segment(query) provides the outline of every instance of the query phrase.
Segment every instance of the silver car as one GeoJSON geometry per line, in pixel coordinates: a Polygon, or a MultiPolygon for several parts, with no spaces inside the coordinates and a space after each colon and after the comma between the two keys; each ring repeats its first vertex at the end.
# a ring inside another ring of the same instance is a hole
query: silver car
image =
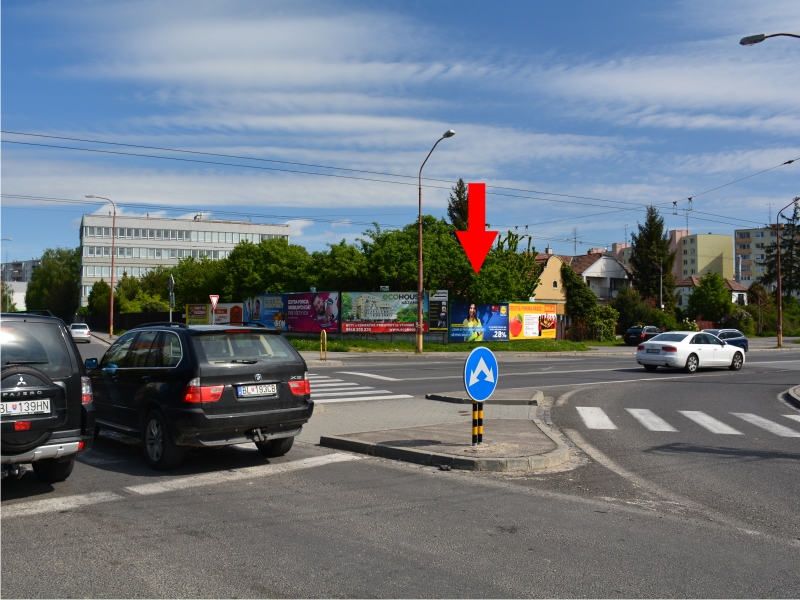
{"type": "Polygon", "coordinates": [[[661,334],[638,346],[636,358],[639,365],[643,365],[646,370],[654,371],[659,367],[683,368],[687,373],[694,373],[699,367],[726,367],[732,370],[739,371],[744,363],[744,351],[739,347],[731,345],[711,334],[702,332],[669,332],[661,334]]]}
{"type": "Polygon", "coordinates": [[[89,327],[87,324],[79,323],[74,323],[69,326],[69,330],[72,336],[76,343],[82,341],[87,343],[91,343],[91,332],[89,327]]]}

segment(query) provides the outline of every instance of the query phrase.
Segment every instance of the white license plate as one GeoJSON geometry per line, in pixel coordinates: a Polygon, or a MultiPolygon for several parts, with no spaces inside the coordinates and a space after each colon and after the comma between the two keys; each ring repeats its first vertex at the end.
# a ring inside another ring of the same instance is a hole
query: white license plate
{"type": "Polygon", "coordinates": [[[649,354],[657,354],[660,352],[659,349],[647,349],[646,353],[647,352],[649,354]]]}
{"type": "Polygon", "coordinates": [[[261,384],[259,385],[254,385],[238,386],[239,397],[259,396],[270,395],[277,395],[277,388],[276,384],[261,384]]]}
{"type": "Polygon", "coordinates": [[[0,403],[0,414],[24,415],[31,414],[35,414],[50,413],[50,400],[31,400],[29,401],[7,402],[0,403]]]}

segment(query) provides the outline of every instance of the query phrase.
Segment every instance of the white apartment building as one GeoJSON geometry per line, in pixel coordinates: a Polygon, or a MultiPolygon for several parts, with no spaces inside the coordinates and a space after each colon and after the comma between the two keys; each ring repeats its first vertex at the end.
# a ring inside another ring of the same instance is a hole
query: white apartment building
{"type": "Polygon", "coordinates": [[[22,261],[14,260],[2,264],[1,277],[3,282],[26,283],[30,281],[34,270],[41,264],[41,260],[37,259],[22,261]]]}
{"type": "Polygon", "coordinates": [[[734,235],[735,255],[740,265],[740,273],[739,280],[742,285],[748,287],[765,273],[766,248],[776,245],[777,237],[775,226],[765,228],[736,230],[734,235]]]}
{"type": "MultiPolygon", "coordinates": [[[[282,238],[289,239],[289,225],[201,219],[199,215],[193,220],[164,218],[130,217],[117,215],[114,236],[114,279],[116,283],[126,272],[129,276],[140,277],[159,265],[167,267],[176,265],[179,260],[188,257],[198,258],[205,256],[213,260],[225,258],[241,241],[249,241],[256,244],[265,239],[282,238]]],[[[93,285],[102,278],[109,283],[111,274],[112,215],[83,215],[80,229],[81,265],[80,293],[82,306],[86,305],[93,285]]]]}
{"type": "Polygon", "coordinates": [[[380,301],[377,297],[366,294],[358,296],[356,303],[356,318],[363,321],[387,321],[397,317],[393,310],[393,304],[389,302],[380,301]]]}

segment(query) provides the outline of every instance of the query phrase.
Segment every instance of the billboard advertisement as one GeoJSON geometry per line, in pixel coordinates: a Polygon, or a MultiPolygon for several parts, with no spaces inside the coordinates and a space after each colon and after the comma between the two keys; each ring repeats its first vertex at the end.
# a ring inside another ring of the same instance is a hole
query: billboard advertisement
{"type": "Polygon", "coordinates": [[[448,290],[437,290],[434,294],[430,296],[428,303],[429,325],[429,331],[447,331],[448,327],[448,290]]]}
{"type": "Polygon", "coordinates": [[[239,303],[218,303],[216,307],[212,310],[211,317],[211,323],[214,324],[242,323],[243,319],[243,304],[239,303]]]}
{"type": "MultiPolygon", "coordinates": [[[[414,333],[416,329],[418,307],[417,298],[419,293],[415,292],[342,292],[341,302],[342,310],[342,333],[414,333]]],[[[425,292],[423,299],[423,330],[428,332],[428,294],[425,292]]]]}
{"type": "Polygon", "coordinates": [[[339,313],[340,309],[338,292],[315,292],[311,293],[296,293],[286,294],[286,323],[288,331],[301,332],[319,332],[323,330],[329,332],[338,332],[339,326],[339,313]]]}
{"type": "Polygon", "coordinates": [[[280,331],[287,331],[287,294],[263,294],[245,300],[244,305],[244,311],[245,321],[265,324],[266,328],[280,331]]]}
{"type": "Polygon", "coordinates": [[[467,302],[450,302],[450,321],[449,338],[451,342],[494,341],[508,341],[509,313],[509,304],[479,304],[467,302]]]}
{"type": "Polygon", "coordinates": [[[204,325],[209,324],[210,305],[206,304],[186,304],[186,324],[191,325],[204,325]]]}
{"type": "Polygon", "coordinates": [[[556,304],[526,303],[509,303],[509,310],[510,317],[509,324],[509,339],[513,340],[520,339],[548,338],[556,339],[556,304]]]}

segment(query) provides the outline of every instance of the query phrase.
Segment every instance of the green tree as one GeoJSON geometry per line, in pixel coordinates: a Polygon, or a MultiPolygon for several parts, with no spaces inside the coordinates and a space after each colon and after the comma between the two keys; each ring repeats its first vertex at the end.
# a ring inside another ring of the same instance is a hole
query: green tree
{"type": "Polygon", "coordinates": [[[129,276],[124,272],[115,289],[115,311],[121,314],[141,312],[141,306],[136,300],[137,295],[141,292],[141,285],[138,278],[129,276]]]}
{"type": "Polygon", "coordinates": [[[620,289],[615,300],[611,303],[618,312],[619,316],[619,326],[620,334],[635,325],[645,325],[650,324],[653,310],[649,304],[643,300],[638,291],[630,287],[625,287],[620,289]]]}
{"type": "Polygon", "coordinates": [[[468,229],[468,187],[461,177],[453,187],[448,200],[447,214],[451,224],[456,230],[465,231],[468,229]]]}
{"type": "Polygon", "coordinates": [[[755,321],[755,328],[757,333],[761,334],[764,330],[764,312],[772,308],[772,300],[771,296],[766,289],[760,282],[757,281],[752,283],[747,292],[748,300],[748,304],[745,308],[753,317],[755,321]]]}
{"type": "Polygon", "coordinates": [[[349,290],[358,291],[368,289],[368,275],[367,260],[361,248],[357,245],[347,244],[344,239],[338,244],[328,244],[328,251],[319,251],[312,254],[310,263],[311,277],[314,286],[321,290],[349,290]]]}
{"type": "Polygon", "coordinates": [[[245,298],[226,295],[224,290],[226,271],[229,264],[228,259],[213,261],[204,256],[198,259],[190,257],[180,260],[176,266],[171,269],[175,282],[176,307],[182,307],[190,303],[207,303],[211,294],[221,295],[224,302],[240,302],[245,298]]]}
{"type": "Polygon", "coordinates": [[[570,265],[564,263],[561,267],[561,275],[566,297],[566,313],[574,320],[585,320],[592,316],[592,314],[597,306],[597,298],[595,294],[578,274],[574,271],[570,265]]]}
{"type": "Polygon", "coordinates": [[[537,253],[532,246],[530,236],[520,236],[508,230],[506,237],[498,236],[498,242],[490,251],[479,273],[474,277],[469,289],[469,299],[478,302],[488,303],[502,301],[526,301],[533,296],[540,282],[539,276],[544,268],[544,264],[536,264],[537,253]],[[520,248],[521,242],[527,237],[527,247],[520,248]]]}
{"type": "Polygon", "coordinates": [[[168,298],[169,292],[169,277],[172,270],[162,265],[158,265],[139,278],[140,290],[153,297],[164,298],[168,298]]]}
{"type": "Polygon", "coordinates": [[[110,297],[111,289],[108,283],[107,284],[103,278],[94,284],[88,298],[88,306],[90,314],[109,314],[110,310],[110,297]]]}
{"type": "Polygon", "coordinates": [[[3,280],[2,285],[2,312],[14,312],[18,310],[14,302],[13,297],[14,293],[11,285],[3,280]]]}
{"type": "Polygon", "coordinates": [[[784,220],[780,227],[778,237],[779,243],[765,247],[765,274],[757,280],[765,286],[777,285],[777,269],[778,247],[780,247],[781,277],[782,294],[787,297],[800,292],[800,208],[795,204],[791,216],[781,215],[784,220]]]}
{"type": "Polygon", "coordinates": [[[77,310],[79,302],[80,258],[80,249],[57,248],[44,250],[40,265],[35,269],[28,285],[25,300],[27,309],[50,310],[57,316],[69,322],[77,310]]]}
{"type": "Polygon", "coordinates": [[[638,233],[632,233],[632,248],[630,260],[633,284],[643,299],[652,298],[658,304],[660,295],[663,289],[663,302],[666,310],[672,311],[676,302],[674,297],[675,281],[672,271],[675,259],[675,252],[669,250],[670,241],[664,226],[664,221],[655,207],[647,207],[644,224],[638,224],[638,233]],[[663,275],[663,288],[659,278],[663,275]]]}
{"type": "Polygon", "coordinates": [[[724,280],[719,274],[712,272],[700,278],[700,285],[696,287],[689,297],[687,311],[692,320],[700,317],[705,320],[709,320],[715,322],[732,313],[736,308],[731,299],[731,293],[724,280]]]}

